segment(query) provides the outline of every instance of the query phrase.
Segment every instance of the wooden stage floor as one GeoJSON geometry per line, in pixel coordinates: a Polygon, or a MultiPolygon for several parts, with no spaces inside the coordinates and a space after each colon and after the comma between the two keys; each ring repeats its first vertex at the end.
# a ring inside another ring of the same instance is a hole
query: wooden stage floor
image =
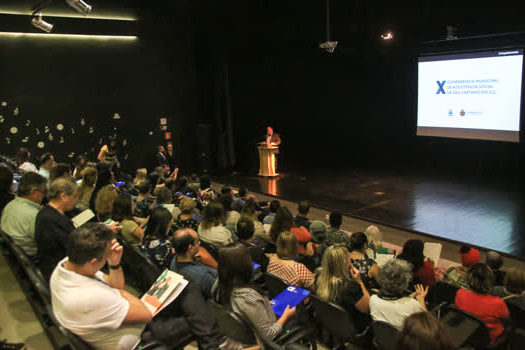
{"type": "Polygon", "coordinates": [[[348,171],[324,171],[320,172],[286,173],[272,179],[238,173],[226,176],[213,176],[214,180],[234,186],[246,186],[250,191],[263,193],[292,201],[310,200],[312,206],[330,210],[338,210],[346,215],[400,229],[437,237],[456,242],[464,242],[481,248],[495,250],[525,261],[525,197],[522,189],[513,184],[477,183],[467,180],[462,181],[406,175],[400,175],[358,170],[348,171]]]}

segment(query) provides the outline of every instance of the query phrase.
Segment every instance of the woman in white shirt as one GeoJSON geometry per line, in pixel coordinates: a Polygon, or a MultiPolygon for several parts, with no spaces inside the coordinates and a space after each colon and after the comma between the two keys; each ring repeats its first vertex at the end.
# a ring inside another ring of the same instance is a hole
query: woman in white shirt
{"type": "Polygon", "coordinates": [[[207,207],[204,209],[202,221],[199,225],[198,230],[198,234],[200,239],[219,248],[227,245],[233,242],[232,232],[224,225],[226,220],[225,215],[224,206],[218,201],[216,200],[209,203],[207,207]]]}

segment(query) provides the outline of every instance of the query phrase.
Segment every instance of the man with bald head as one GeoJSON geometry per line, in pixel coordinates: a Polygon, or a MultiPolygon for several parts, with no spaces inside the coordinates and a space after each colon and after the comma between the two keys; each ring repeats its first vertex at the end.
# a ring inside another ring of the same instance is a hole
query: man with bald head
{"type": "Polygon", "coordinates": [[[176,230],[173,236],[173,246],[176,254],[171,262],[170,269],[171,270],[182,275],[186,278],[194,282],[200,287],[201,291],[206,298],[211,298],[212,296],[211,290],[218,276],[217,270],[201,263],[196,258],[200,245],[200,241],[197,233],[195,230],[188,228],[176,230]]]}

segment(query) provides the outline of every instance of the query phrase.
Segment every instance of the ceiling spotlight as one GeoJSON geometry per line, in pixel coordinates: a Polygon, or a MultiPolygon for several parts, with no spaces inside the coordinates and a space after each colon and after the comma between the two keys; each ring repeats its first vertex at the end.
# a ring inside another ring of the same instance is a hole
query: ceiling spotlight
{"type": "Polygon", "coordinates": [[[337,46],[338,42],[336,41],[327,41],[320,44],[319,47],[325,50],[330,53],[333,53],[337,46]]]}
{"type": "Polygon", "coordinates": [[[458,27],[453,25],[447,25],[446,28],[447,33],[446,38],[448,40],[453,40],[458,39],[458,27]]]}
{"type": "Polygon", "coordinates": [[[384,40],[392,40],[394,36],[393,32],[386,32],[381,34],[381,38],[384,40]]]}
{"type": "Polygon", "coordinates": [[[72,8],[84,15],[86,15],[90,13],[92,9],[92,6],[81,0],[66,0],[66,3],[72,8]]]}
{"type": "Polygon", "coordinates": [[[35,27],[45,32],[51,32],[53,28],[53,25],[47,22],[42,19],[42,13],[37,13],[32,17],[31,24],[35,27]]]}

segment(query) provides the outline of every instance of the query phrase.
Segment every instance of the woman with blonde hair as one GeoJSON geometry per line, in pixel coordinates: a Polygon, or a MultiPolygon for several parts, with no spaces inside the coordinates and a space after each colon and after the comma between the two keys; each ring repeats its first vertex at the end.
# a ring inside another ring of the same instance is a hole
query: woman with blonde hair
{"type": "Polygon", "coordinates": [[[95,213],[96,211],[98,221],[103,222],[111,218],[112,213],[113,209],[113,204],[118,195],[117,188],[113,185],[107,185],[102,187],[97,194],[95,201],[95,213]]]}
{"type": "Polygon", "coordinates": [[[287,230],[279,234],[276,244],[277,253],[271,256],[269,264],[267,268],[267,272],[276,276],[282,279],[288,283],[299,287],[313,290],[315,278],[314,274],[304,265],[293,260],[298,254],[299,246],[298,241],[295,235],[287,230]]]}
{"type": "Polygon", "coordinates": [[[81,210],[85,210],[89,208],[89,204],[95,185],[97,181],[97,172],[96,168],[87,167],[81,173],[82,177],[82,181],[78,189],[77,196],[77,200],[76,207],[81,210]]]}
{"type": "Polygon", "coordinates": [[[347,310],[358,332],[364,330],[371,320],[369,315],[370,311],[369,304],[370,296],[361,278],[359,271],[351,264],[348,249],[342,244],[336,244],[328,247],[324,253],[321,266],[317,271],[317,277],[315,285],[316,294],[323,299],[340,305],[347,310]]]}
{"type": "Polygon", "coordinates": [[[133,181],[134,185],[137,186],[141,181],[145,181],[147,178],[147,169],[145,168],[140,168],[136,170],[136,175],[133,181]]]}

